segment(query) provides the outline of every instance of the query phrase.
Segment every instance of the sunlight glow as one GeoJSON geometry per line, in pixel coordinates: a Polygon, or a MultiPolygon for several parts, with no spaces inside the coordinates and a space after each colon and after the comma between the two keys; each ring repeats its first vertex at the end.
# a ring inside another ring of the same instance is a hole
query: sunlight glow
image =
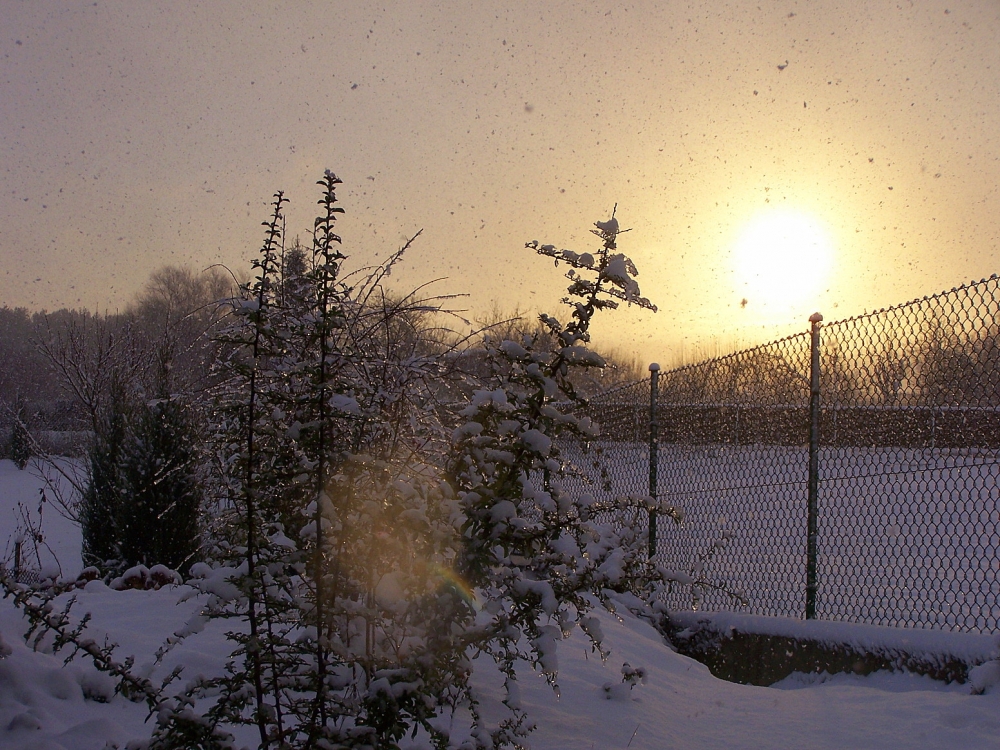
{"type": "Polygon", "coordinates": [[[806,214],[790,210],[776,209],[757,215],[741,234],[735,246],[734,263],[738,292],[744,294],[744,305],[788,308],[803,304],[818,292],[827,281],[833,262],[833,246],[827,231],[819,221],[806,214]]]}

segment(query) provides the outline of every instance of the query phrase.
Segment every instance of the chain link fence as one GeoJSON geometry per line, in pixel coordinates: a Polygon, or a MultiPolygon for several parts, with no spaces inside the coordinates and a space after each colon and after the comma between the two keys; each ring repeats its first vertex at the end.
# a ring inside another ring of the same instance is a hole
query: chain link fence
{"type": "Polygon", "coordinates": [[[654,375],[655,411],[650,409],[650,380],[621,387],[591,399],[590,413],[602,425],[603,437],[577,458],[592,491],[620,494],[652,494],[683,512],[683,523],[659,519],[655,557],[664,567],[685,573],[693,583],[672,591],[667,606],[710,610],[740,608],[758,614],[980,632],[1000,631],[1000,284],[996,276],[934,296],[827,325],[814,321],[811,331],[716,359],[654,375]]]}

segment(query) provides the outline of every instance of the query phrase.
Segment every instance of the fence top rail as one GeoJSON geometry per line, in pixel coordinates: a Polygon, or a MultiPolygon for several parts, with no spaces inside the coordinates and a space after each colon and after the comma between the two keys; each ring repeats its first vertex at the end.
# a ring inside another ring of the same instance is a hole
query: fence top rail
{"type": "Polygon", "coordinates": [[[649,378],[644,378],[623,384],[617,385],[607,390],[590,397],[587,400],[589,404],[600,404],[604,405],[608,403],[607,399],[611,398],[632,389],[639,387],[648,388],[649,378]]]}
{"type": "MultiPolygon", "coordinates": [[[[1000,405],[943,405],[855,404],[845,405],[836,401],[833,405],[821,405],[821,411],[858,411],[903,413],[907,412],[922,413],[932,412],[941,413],[973,413],[1000,414],[1000,405]]],[[[760,404],[749,400],[738,402],[671,402],[657,401],[657,408],[711,409],[752,409],[758,411],[770,411],[809,410],[808,403],[760,404]]],[[[633,408],[639,406],[646,408],[649,404],[630,401],[603,402],[599,405],[606,407],[633,408]]]]}
{"type": "Polygon", "coordinates": [[[828,411],[861,411],[884,412],[930,412],[943,413],[947,412],[964,413],[1000,413],[1000,405],[891,405],[844,405],[836,401],[832,406],[821,406],[821,409],[828,411]]]}
{"type": "Polygon", "coordinates": [[[951,289],[928,295],[885,308],[862,313],[857,315],[823,324],[824,329],[830,328],[838,325],[863,321],[877,316],[900,311],[927,303],[942,300],[947,297],[960,292],[972,289],[990,282],[1000,280],[999,274],[993,274],[987,278],[983,278],[978,281],[974,280],[951,289]]]}
{"type": "Polygon", "coordinates": [[[661,370],[659,374],[661,381],[666,377],[673,374],[706,367],[715,364],[722,364],[734,359],[740,358],[770,349],[782,344],[788,344],[810,336],[810,331],[803,331],[752,347],[698,362],[685,365],[668,370],[661,370]]]}
{"type": "MultiPolygon", "coordinates": [[[[968,283],[931,295],[927,295],[906,302],[834,321],[825,322],[822,327],[827,330],[839,326],[866,321],[875,317],[941,300],[951,295],[982,285],[1000,280],[1000,276],[994,274],[978,281],[973,280],[968,283]]],[[[703,368],[711,365],[724,363],[730,360],[747,356],[783,344],[787,344],[810,337],[810,331],[807,330],[752,347],[667,370],[661,370],[659,374],[661,384],[672,375],[703,368]]],[[[648,377],[633,382],[619,385],[603,393],[598,394],[589,399],[593,403],[603,403],[609,398],[619,393],[649,382],[648,377]]]]}

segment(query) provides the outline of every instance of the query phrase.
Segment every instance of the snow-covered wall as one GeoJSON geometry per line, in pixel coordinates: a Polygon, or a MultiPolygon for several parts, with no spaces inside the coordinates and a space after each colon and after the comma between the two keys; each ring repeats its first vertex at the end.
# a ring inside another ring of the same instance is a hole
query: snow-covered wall
{"type": "Polygon", "coordinates": [[[703,662],[718,676],[732,681],[760,685],[771,685],[795,672],[868,674],[877,670],[903,671],[924,675],[947,682],[975,682],[973,672],[976,667],[1000,660],[1000,635],[990,635],[895,628],[849,623],[760,616],[724,612],[710,613],[685,611],[671,613],[660,625],[679,652],[703,662]]]}

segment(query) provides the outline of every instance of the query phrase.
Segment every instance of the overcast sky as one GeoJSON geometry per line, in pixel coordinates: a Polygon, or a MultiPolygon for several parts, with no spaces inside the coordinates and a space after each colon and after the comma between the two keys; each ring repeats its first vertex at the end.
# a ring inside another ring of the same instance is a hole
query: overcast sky
{"type": "Polygon", "coordinates": [[[345,249],[359,265],[385,255],[422,227],[425,231],[394,281],[401,289],[441,276],[440,291],[471,294],[466,305],[556,311],[563,279],[550,262],[522,248],[532,238],[580,251],[596,247],[587,230],[618,204],[618,218],[629,231],[618,244],[639,266],[642,292],[661,307],[657,314],[633,310],[598,328],[598,341],[668,362],[682,345],[691,350],[802,330],[815,309],[831,320],[917,297],[1000,271],[1000,3],[995,0],[750,2],[330,2],[0,2],[0,303],[38,308],[124,306],[152,270],[165,264],[225,264],[243,276],[261,242],[271,194],[281,188],[290,197],[289,234],[307,235],[318,194],[314,184],[326,167],[341,175],[345,249]],[[834,263],[807,300],[788,301],[741,278],[733,249],[756,216],[778,207],[806,216],[829,235],[834,263]]]}

